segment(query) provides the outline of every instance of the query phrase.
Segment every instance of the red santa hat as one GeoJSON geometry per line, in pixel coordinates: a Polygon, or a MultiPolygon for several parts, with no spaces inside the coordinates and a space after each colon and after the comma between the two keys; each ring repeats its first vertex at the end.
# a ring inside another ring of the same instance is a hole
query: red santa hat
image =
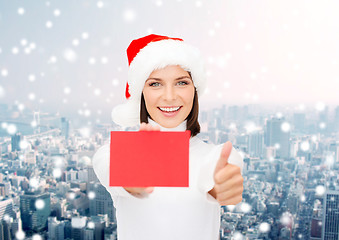
{"type": "Polygon", "coordinates": [[[185,43],[182,39],[152,34],[135,40],[133,40],[130,44],[127,50],[127,55],[129,64],[128,79],[125,94],[127,100],[126,102],[115,107],[112,112],[112,118],[114,122],[122,126],[127,127],[134,126],[140,124],[140,109],[141,97],[144,86],[146,80],[153,71],[157,69],[161,69],[169,65],[179,65],[185,70],[190,72],[191,74],[194,85],[199,95],[203,94],[206,84],[206,75],[203,61],[198,49],[185,43]]]}

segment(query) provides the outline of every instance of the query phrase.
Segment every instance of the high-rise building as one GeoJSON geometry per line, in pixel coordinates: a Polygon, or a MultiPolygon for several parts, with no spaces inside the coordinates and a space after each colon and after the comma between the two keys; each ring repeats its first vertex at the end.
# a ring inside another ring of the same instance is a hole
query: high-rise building
{"type": "Polygon", "coordinates": [[[80,240],[84,239],[85,232],[87,220],[87,217],[72,217],[71,223],[72,227],[72,239],[76,240],[80,240]]]}
{"type": "Polygon", "coordinates": [[[61,120],[61,130],[62,136],[65,136],[65,139],[68,139],[69,135],[69,120],[64,117],[62,117],[61,120]]]}
{"type": "Polygon", "coordinates": [[[257,131],[251,133],[248,138],[248,152],[251,157],[260,157],[263,155],[264,143],[264,133],[262,132],[257,131]]]}
{"type": "Polygon", "coordinates": [[[306,117],[305,113],[294,113],[293,117],[294,125],[294,130],[297,132],[301,132],[305,130],[305,126],[306,120],[305,122],[306,117]]]}
{"type": "Polygon", "coordinates": [[[89,165],[87,168],[88,174],[88,182],[96,181],[97,182],[99,181],[94,171],[93,166],[89,165]]]}
{"type": "Polygon", "coordinates": [[[324,195],[323,219],[322,224],[322,239],[325,240],[335,239],[339,239],[339,191],[335,191],[329,190],[324,195]]]}
{"type": "Polygon", "coordinates": [[[10,222],[8,221],[2,220],[0,223],[0,239],[3,240],[10,240],[12,239],[11,234],[12,236],[11,231],[12,231],[10,222]]]}
{"type": "Polygon", "coordinates": [[[8,182],[2,182],[4,183],[0,183],[0,196],[5,197],[7,197],[9,195],[11,187],[11,184],[8,182]]]}
{"type": "Polygon", "coordinates": [[[21,217],[23,225],[23,229],[26,230],[41,231],[46,227],[47,223],[48,215],[49,217],[51,211],[50,200],[50,194],[48,193],[26,192],[24,195],[20,196],[20,207],[21,217]]]}
{"type": "Polygon", "coordinates": [[[339,107],[338,105],[335,109],[334,124],[334,129],[335,131],[339,131],[339,107]]]}
{"type": "Polygon", "coordinates": [[[288,158],[289,156],[289,143],[290,133],[288,129],[284,131],[282,126],[285,122],[286,121],[282,118],[272,118],[272,119],[266,121],[265,136],[265,142],[266,146],[272,146],[276,148],[276,157],[279,158],[288,158]]]}
{"type": "Polygon", "coordinates": [[[13,200],[11,199],[5,199],[0,201],[0,221],[3,220],[6,215],[11,216],[9,217],[14,217],[13,206],[13,200]]]}
{"type": "Polygon", "coordinates": [[[112,199],[110,195],[107,191],[105,187],[98,183],[91,182],[88,188],[88,192],[93,192],[95,197],[90,199],[90,212],[91,216],[95,216],[99,214],[108,214],[108,216],[111,222],[115,222],[115,210],[114,208],[112,199]]]}
{"type": "Polygon", "coordinates": [[[65,239],[64,235],[64,231],[65,223],[64,221],[59,221],[55,218],[57,217],[48,217],[48,236],[50,240],[61,240],[65,239]]]}
{"type": "Polygon", "coordinates": [[[21,134],[22,133],[18,133],[14,134],[11,138],[11,147],[12,151],[11,149],[12,153],[14,151],[19,151],[21,150],[20,146],[20,142],[23,138],[21,134]]]}

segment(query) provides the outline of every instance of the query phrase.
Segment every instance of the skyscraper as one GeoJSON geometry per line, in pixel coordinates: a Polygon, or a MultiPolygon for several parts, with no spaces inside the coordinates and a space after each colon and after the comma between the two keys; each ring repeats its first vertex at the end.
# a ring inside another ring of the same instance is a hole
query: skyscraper
{"type": "Polygon", "coordinates": [[[257,132],[253,132],[249,135],[248,142],[248,153],[249,153],[251,157],[260,157],[263,155],[264,141],[264,134],[265,133],[256,131],[257,132]]]}
{"type": "Polygon", "coordinates": [[[5,215],[7,215],[13,217],[14,217],[13,214],[14,214],[13,209],[13,200],[11,199],[5,199],[0,201],[0,221],[3,220],[5,215]]]}
{"type": "Polygon", "coordinates": [[[22,140],[22,136],[21,133],[18,133],[14,134],[11,138],[11,147],[12,151],[11,149],[12,153],[14,151],[19,151],[21,150],[20,145],[20,141],[22,140]]]}
{"type": "Polygon", "coordinates": [[[282,125],[286,121],[282,118],[272,118],[272,119],[266,121],[265,142],[266,146],[274,146],[276,149],[276,157],[279,158],[288,158],[289,156],[289,143],[290,133],[288,129],[285,131],[283,130],[282,125]]]}
{"type": "Polygon", "coordinates": [[[48,193],[26,192],[24,195],[20,196],[20,209],[23,226],[23,230],[28,230],[39,231],[45,228],[47,224],[47,220],[50,213],[50,194],[48,193]]]}
{"type": "Polygon", "coordinates": [[[68,139],[69,135],[69,120],[65,119],[67,118],[62,117],[61,120],[61,132],[64,137],[65,135],[65,139],[68,139]]]}
{"type": "Polygon", "coordinates": [[[111,222],[115,222],[115,210],[114,208],[112,199],[110,195],[105,188],[105,187],[98,183],[91,182],[89,185],[88,192],[94,192],[95,196],[93,199],[90,199],[90,212],[91,216],[95,216],[99,214],[108,214],[108,216],[111,222]]]}
{"type": "Polygon", "coordinates": [[[324,195],[323,219],[322,230],[322,239],[325,240],[335,239],[339,239],[339,191],[334,191],[328,190],[324,195]]]}
{"type": "Polygon", "coordinates": [[[62,221],[57,221],[56,217],[48,217],[48,236],[50,240],[61,240],[65,239],[64,235],[64,231],[65,223],[62,221]]]}

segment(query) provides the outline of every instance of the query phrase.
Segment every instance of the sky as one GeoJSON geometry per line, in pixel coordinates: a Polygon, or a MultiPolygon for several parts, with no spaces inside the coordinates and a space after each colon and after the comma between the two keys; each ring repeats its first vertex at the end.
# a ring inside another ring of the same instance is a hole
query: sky
{"type": "Polygon", "coordinates": [[[8,1],[0,0],[0,103],[15,105],[20,109],[57,112],[65,116],[77,115],[83,117],[107,117],[114,106],[123,102],[128,68],[126,49],[132,40],[152,33],[182,38],[186,42],[200,49],[206,63],[208,78],[208,90],[200,99],[201,106],[222,105],[266,104],[323,105],[339,105],[338,91],[339,87],[339,1],[291,0],[262,1],[238,0],[215,0],[203,1],[171,0],[117,1],[69,0],[33,1],[14,0],[8,1]]]}

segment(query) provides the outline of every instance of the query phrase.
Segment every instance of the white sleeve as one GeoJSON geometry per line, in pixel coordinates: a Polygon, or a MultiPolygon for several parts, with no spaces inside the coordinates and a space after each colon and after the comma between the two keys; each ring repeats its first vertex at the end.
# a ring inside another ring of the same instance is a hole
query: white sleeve
{"type": "MultiPolygon", "coordinates": [[[[215,184],[214,179],[214,173],[216,165],[220,157],[221,149],[222,151],[223,144],[214,147],[211,151],[206,157],[206,159],[202,165],[200,169],[200,172],[198,178],[198,183],[199,189],[202,193],[206,195],[207,200],[212,203],[218,203],[216,199],[208,193],[213,188],[215,184]]],[[[243,159],[236,149],[232,147],[232,150],[228,160],[229,163],[239,166],[242,173],[243,165],[243,159]]]]}
{"type": "Polygon", "coordinates": [[[110,187],[109,184],[110,159],[110,146],[111,145],[107,144],[99,148],[95,154],[94,155],[92,161],[93,168],[96,175],[100,182],[106,189],[111,195],[112,198],[114,203],[114,205],[118,198],[119,197],[125,197],[134,198],[138,196],[133,195],[128,192],[122,187],[110,187]]]}

